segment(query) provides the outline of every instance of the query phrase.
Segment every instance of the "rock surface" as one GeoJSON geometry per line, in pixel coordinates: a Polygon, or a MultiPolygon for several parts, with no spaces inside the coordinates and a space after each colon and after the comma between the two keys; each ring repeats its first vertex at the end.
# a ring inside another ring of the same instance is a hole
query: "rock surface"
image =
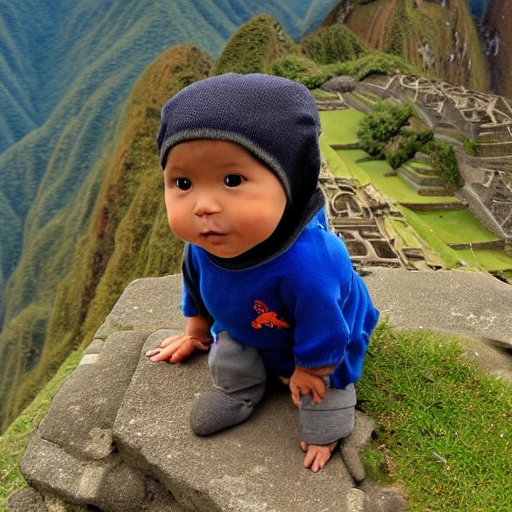
{"type": "MultiPolygon", "coordinates": [[[[209,437],[197,437],[190,431],[188,415],[192,403],[210,384],[206,357],[199,355],[182,364],[151,363],[144,355],[146,351],[157,346],[165,337],[183,330],[184,321],[180,311],[181,276],[136,280],[128,286],[85,353],[79,366],[65,382],[28,447],[21,463],[22,472],[31,486],[9,496],[9,512],[50,512],[64,509],[49,505],[56,498],[76,505],[91,505],[106,512],[222,511],[255,512],[337,511],[354,512],[393,512],[405,510],[405,503],[396,489],[377,486],[368,481],[359,458],[360,450],[369,442],[374,426],[371,419],[358,411],[355,430],[320,473],[315,474],[302,468],[302,454],[298,447],[297,414],[286,392],[271,391],[251,419],[241,425],[209,437]]],[[[469,354],[497,377],[512,378],[512,370],[509,352],[512,347],[512,288],[487,274],[463,271],[414,272],[376,267],[364,278],[376,305],[393,327],[441,330],[465,336],[469,354]]]]}
{"type": "Polygon", "coordinates": [[[398,328],[419,329],[428,329],[453,333],[462,336],[468,348],[468,354],[489,373],[512,381],[512,360],[509,355],[512,350],[512,287],[487,273],[458,270],[427,272],[413,272],[402,269],[388,269],[380,267],[372,267],[371,272],[364,279],[376,306],[381,311],[381,317],[388,317],[390,325],[398,328]]]}
{"type": "Polygon", "coordinates": [[[374,426],[369,418],[358,412],[355,430],[320,473],[315,474],[302,467],[303,455],[299,448],[297,413],[286,392],[271,391],[252,417],[243,424],[215,435],[201,438],[192,433],[189,426],[189,411],[193,402],[201,392],[211,386],[206,357],[199,355],[182,364],[152,363],[144,355],[146,351],[159,345],[163,338],[183,330],[184,323],[179,307],[181,291],[181,276],[135,280],[125,291],[86,351],[79,366],[64,383],[46,416],[29,444],[21,463],[21,470],[31,488],[13,494],[7,503],[11,512],[27,511],[27,502],[35,512],[49,512],[48,497],[56,497],[67,503],[85,506],[91,505],[106,512],[146,511],[150,512],[192,510],[198,511],[281,512],[342,510],[348,512],[382,510],[398,511],[406,509],[404,501],[396,490],[379,488],[365,480],[364,469],[359,461],[358,452],[370,439],[374,426]],[[361,482],[366,484],[365,492],[355,486],[361,482]]]}

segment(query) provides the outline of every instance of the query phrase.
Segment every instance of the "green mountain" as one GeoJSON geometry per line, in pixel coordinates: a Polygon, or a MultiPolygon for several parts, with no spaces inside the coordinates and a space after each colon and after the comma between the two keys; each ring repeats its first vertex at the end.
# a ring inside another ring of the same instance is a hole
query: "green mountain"
{"type": "Polygon", "coordinates": [[[422,75],[439,78],[452,84],[462,85],[470,89],[486,92],[489,88],[486,64],[477,28],[469,7],[467,0],[358,0],[351,2],[340,2],[331,12],[322,25],[327,26],[342,22],[372,48],[404,58],[408,62],[419,67],[422,75]]]}
{"type": "MultiPolygon", "coordinates": [[[[112,192],[102,183],[118,146],[119,134],[132,119],[124,113],[124,125],[118,123],[131,88],[146,67],[167,49],[178,44],[194,43],[204,53],[204,59],[217,57],[224,43],[241,24],[260,12],[267,12],[280,21],[295,40],[316,28],[336,2],[332,0],[243,2],[238,0],[153,0],[145,3],[128,0],[75,2],[27,0],[3,4],[0,13],[0,132],[0,329],[0,424],[6,425],[55,369],[64,355],[83,341],[81,323],[87,316],[91,300],[102,295],[96,288],[119,241],[109,230],[128,210],[131,199],[126,199],[125,210],[107,204],[96,222],[97,237],[102,249],[90,250],[93,260],[82,259],[92,218],[97,212],[98,194],[114,194],[139,185],[132,172],[130,184],[124,183],[112,192]],[[47,356],[50,345],[56,345],[50,352],[56,357],[47,356]]],[[[155,254],[158,264],[147,263],[147,268],[123,268],[123,276],[111,276],[109,298],[122,291],[126,278],[176,270],[176,265],[160,254],[155,254]]],[[[160,106],[172,93],[167,89],[147,114],[156,124],[160,106]]],[[[133,157],[119,164],[118,172],[140,163],[133,157]]],[[[154,147],[155,126],[151,126],[148,143],[154,147]]],[[[110,298],[101,309],[100,317],[112,303],[110,298]]],[[[91,319],[85,332],[95,324],[91,319]]]]}

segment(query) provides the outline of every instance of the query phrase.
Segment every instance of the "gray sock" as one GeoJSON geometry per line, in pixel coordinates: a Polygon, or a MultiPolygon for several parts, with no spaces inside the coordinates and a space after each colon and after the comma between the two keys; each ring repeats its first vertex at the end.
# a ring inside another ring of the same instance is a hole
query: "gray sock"
{"type": "Polygon", "coordinates": [[[190,421],[192,430],[199,435],[207,435],[235,425],[247,419],[254,412],[254,407],[263,397],[265,390],[266,374],[263,362],[259,353],[255,348],[240,343],[233,339],[227,332],[222,331],[210,350],[209,363],[213,384],[213,388],[201,394],[191,411],[190,421]]]}
{"type": "Polygon", "coordinates": [[[301,397],[301,402],[299,413],[300,440],[306,442],[307,444],[326,445],[338,440],[349,435],[353,430],[355,422],[355,414],[356,394],[355,389],[353,384],[349,384],[345,389],[328,388],[326,396],[322,403],[318,404],[314,404],[311,395],[305,395],[301,397]]]}
{"type": "Polygon", "coordinates": [[[264,392],[264,386],[255,386],[254,389],[244,390],[241,392],[227,393],[215,388],[208,390],[202,394],[192,408],[190,416],[190,424],[193,432],[198,435],[208,435],[238,424],[244,421],[253,413],[255,404],[259,402],[264,392]]]}

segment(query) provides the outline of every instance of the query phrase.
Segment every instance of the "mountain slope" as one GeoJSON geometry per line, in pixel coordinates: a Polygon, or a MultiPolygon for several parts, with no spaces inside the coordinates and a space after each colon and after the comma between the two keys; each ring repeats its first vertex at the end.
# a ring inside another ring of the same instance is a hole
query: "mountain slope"
{"type": "Polygon", "coordinates": [[[408,62],[419,67],[425,75],[439,78],[450,83],[463,85],[473,90],[488,91],[488,83],[486,66],[481,48],[477,29],[468,7],[467,0],[451,0],[447,2],[433,2],[422,0],[369,0],[371,1],[342,2],[332,11],[323,25],[330,25],[343,22],[357,35],[372,48],[403,57],[408,62]]]}
{"type": "Polygon", "coordinates": [[[50,9],[39,9],[34,12],[33,6],[27,3],[4,2],[0,14],[0,84],[0,131],[2,135],[0,142],[0,154],[8,147],[39,126],[44,119],[44,111],[41,107],[41,103],[47,104],[46,98],[43,102],[35,102],[32,93],[32,86],[40,88],[45,86],[46,81],[42,79],[44,72],[45,53],[43,41],[56,32],[57,17],[52,17],[50,9]]]}
{"type": "Polygon", "coordinates": [[[262,14],[250,20],[238,28],[226,45],[216,61],[212,71],[213,76],[229,72],[234,72],[243,74],[250,73],[269,73],[271,61],[289,53],[297,52],[296,46],[289,35],[285,33],[275,19],[268,15],[262,14]]]}
{"type": "MultiPolygon", "coordinates": [[[[64,352],[81,343],[81,336],[73,322],[86,317],[90,301],[98,294],[93,283],[98,283],[111,251],[95,253],[97,260],[77,263],[77,253],[84,250],[84,241],[104,175],[114,147],[116,123],[130,89],[145,67],[167,48],[192,41],[210,56],[217,56],[224,43],[240,24],[261,11],[274,15],[298,39],[307,26],[302,17],[313,12],[318,20],[332,8],[334,1],[314,0],[301,2],[299,12],[293,0],[263,1],[256,4],[232,0],[153,0],[144,3],[115,0],[107,3],[97,0],[77,3],[27,0],[24,4],[10,3],[9,8],[0,10],[0,38],[2,49],[0,85],[2,112],[13,112],[12,116],[0,117],[0,128],[9,134],[8,146],[0,155],[0,357],[0,422],[5,426],[27,400],[58,364],[58,357],[43,368],[39,363],[47,343],[56,343],[64,352]],[[60,286],[65,279],[81,281],[81,273],[94,275],[91,282],[85,277],[84,292],[60,286]],[[81,303],[79,315],[68,303],[55,305],[57,296],[81,303]],[[65,332],[63,339],[52,337],[58,323],[58,333],[65,332]]],[[[147,271],[168,264],[167,260],[147,246],[146,251],[156,260],[147,271]]],[[[141,261],[129,270],[131,276],[144,269],[145,263],[141,261]]],[[[109,300],[119,291],[113,283],[107,285],[109,300]]],[[[119,268],[113,267],[112,283],[119,268]]],[[[116,283],[125,282],[126,275],[116,283]]]]}
{"type": "MultiPolygon", "coordinates": [[[[179,272],[183,245],[171,233],[168,227],[163,198],[163,182],[153,135],[158,131],[160,106],[171,96],[190,83],[208,76],[212,60],[194,46],[176,46],[165,52],[146,70],[136,84],[119,119],[113,152],[103,162],[102,182],[85,233],[78,239],[70,270],[58,286],[53,310],[45,336],[50,342],[37,346],[35,339],[31,348],[41,350],[41,356],[32,372],[27,373],[18,365],[18,385],[15,393],[10,394],[5,406],[5,413],[8,418],[15,414],[23,404],[26,396],[32,396],[40,386],[80,340],[87,344],[128,283],[138,277],[160,275],[179,272]]],[[[42,310],[40,316],[48,315],[48,311],[42,310]]]]}
{"type": "Polygon", "coordinates": [[[484,24],[487,59],[489,66],[491,89],[496,93],[512,99],[512,53],[510,50],[512,43],[512,27],[510,22],[512,15],[512,5],[509,1],[503,0],[493,0],[489,3],[489,7],[485,17],[484,24]]]}

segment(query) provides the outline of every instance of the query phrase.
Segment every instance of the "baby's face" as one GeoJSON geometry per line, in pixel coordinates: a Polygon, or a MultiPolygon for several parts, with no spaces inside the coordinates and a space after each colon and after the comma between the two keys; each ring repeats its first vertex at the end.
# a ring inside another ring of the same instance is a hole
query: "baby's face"
{"type": "Polygon", "coordinates": [[[283,187],[276,176],[242,147],[232,142],[205,139],[180,143],[171,149],[164,169],[165,189],[165,201],[169,225],[176,236],[201,248],[218,257],[231,258],[240,255],[267,239],[274,231],[281,219],[286,205],[286,197],[283,187]]]}

